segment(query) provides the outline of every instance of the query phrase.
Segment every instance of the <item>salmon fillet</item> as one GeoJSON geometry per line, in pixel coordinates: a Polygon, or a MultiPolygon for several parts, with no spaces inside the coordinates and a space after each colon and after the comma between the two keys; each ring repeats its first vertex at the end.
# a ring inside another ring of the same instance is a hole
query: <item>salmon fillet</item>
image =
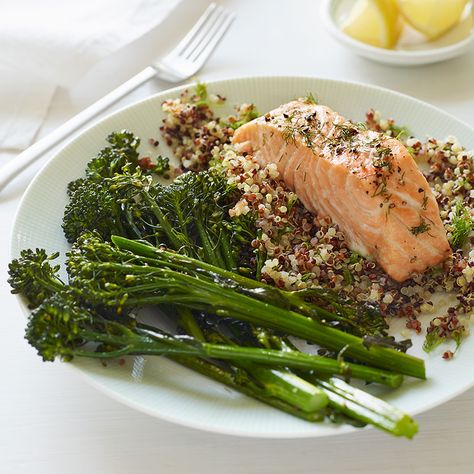
{"type": "Polygon", "coordinates": [[[240,152],[252,154],[259,164],[276,163],[281,177],[289,188],[294,191],[307,209],[312,213],[329,217],[340,227],[351,249],[365,256],[372,256],[392,279],[400,282],[446,259],[451,251],[440,217],[438,205],[428,183],[408,151],[400,141],[351,122],[329,108],[301,99],[285,104],[235,130],[233,142],[240,152]]]}

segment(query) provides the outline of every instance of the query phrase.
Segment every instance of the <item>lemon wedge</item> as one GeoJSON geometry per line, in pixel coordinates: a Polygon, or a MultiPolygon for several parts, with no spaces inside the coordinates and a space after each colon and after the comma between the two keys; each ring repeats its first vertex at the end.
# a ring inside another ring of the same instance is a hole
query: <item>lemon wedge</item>
{"type": "Polygon", "coordinates": [[[402,14],[408,23],[414,28],[425,35],[428,39],[433,40],[441,36],[453,27],[459,20],[469,0],[398,0],[399,7],[402,14]]]}
{"type": "Polygon", "coordinates": [[[357,0],[347,19],[341,27],[342,31],[357,40],[377,47],[386,48],[393,48],[397,42],[401,31],[401,25],[396,0],[357,0]]]}

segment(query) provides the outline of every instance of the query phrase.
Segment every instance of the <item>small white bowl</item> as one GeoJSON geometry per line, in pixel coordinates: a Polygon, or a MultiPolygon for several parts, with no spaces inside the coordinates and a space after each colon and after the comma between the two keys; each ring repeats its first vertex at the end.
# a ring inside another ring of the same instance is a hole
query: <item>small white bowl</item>
{"type": "MultiPolygon", "coordinates": [[[[438,40],[431,42],[426,41],[411,45],[409,44],[399,45],[394,49],[387,49],[375,47],[356,40],[343,32],[340,27],[342,22],[343,17],[353,3],[353,0],[323,0],[321,7],[321,14],[325,26],[334,39],[355,53],[375,61],[391,65],[414,66],[432,63],[439,62],[459,56],[469,50],[474,42],[474,31],[473,27],[467,36],[457,41],[453,40],[453,36],[448,33],[438,40]],[[453,41],[450,45],[449,40],[453,41]]],[[[416,34],[412,29],[411,34],[416,34]]]]}

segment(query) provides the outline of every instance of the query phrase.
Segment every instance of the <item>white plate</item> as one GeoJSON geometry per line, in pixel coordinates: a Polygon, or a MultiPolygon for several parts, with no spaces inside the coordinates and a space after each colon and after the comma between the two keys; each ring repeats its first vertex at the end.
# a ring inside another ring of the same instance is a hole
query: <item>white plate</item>
{"type": "MultiPolygon", "coordinates": [[[[128,359],[124,368],[113,362],[105,368],[97,361],[82,361],[72,363],[94,385],[111,396],[136,409],[167,420],[189,426],[223,433],[246,436],[284,438],[325,436],[354,431],[351,427],[309,423],[275,410],[230,390],[163,358],[144,358],[128,359]]],[[[159,137],[158,129],[163,118],[160,105],[165,98],[177,96],[184,88],[177,88],[148,98],[113,114],[91,127],[62,150],[46,164],[28,188],[19,207],[12,235],[12,256],[17,256],[22,248],[42,247],[49,251],[68,251],[68,245],[62,233],[61,223],[66,197],[66,184],[83,174],[87,162],[106,144],[105,137],[112,131],[127,128],[142,137],[142,150],[146,150],[148,138],[159,137]]],[[[404,95],[368,85],[305,77],[258,77],[209,82],[209,90],[227,96],[227,104],[217,111],[220,116],[230,113],[234,104],[254,101],[262,113],[289,100],[312,92],[318,99],[351,119],[362,120],[367,109],[373,107],[408,127],[420,138],[430,135],[441,138],[451,134],[455,135],[469,148],[474,148],[474,130],[455,118],[430,105],[404,95]]],[[[474,335],[463,344],[455,359],[449,362],[442,360],[439,352],[428,356],[421,351],[422,337],[415,337],[411,353],[425,358],[429,380],[425,382],[409,380],[402,388],[382,395],[385,399],[414,415],[437,405],[463,392],[474,384],[474,335]]],[[[168,150],[160,145],[159,152],[166,154],[168,150]]]]}
{"type": "Polygon", "coordinates": [[[439,62],[459,56],[463,54],[473,47],[474,41],[474,30],[472,26],[472,18],[467,14],[460,25],[437,40],[432,42],[420,41],[422,35],[405,26],[407,34],[396,49],[387,49],[375,47],[356,40],[343,32],[340,27],[349,10],[354,5],[354,0],[324,0],[321,6],[321,14],[325,26],[334,39],[347,48],[359,55],[375,61],[387,64],[402,66],[415,66],[439,62]]]}

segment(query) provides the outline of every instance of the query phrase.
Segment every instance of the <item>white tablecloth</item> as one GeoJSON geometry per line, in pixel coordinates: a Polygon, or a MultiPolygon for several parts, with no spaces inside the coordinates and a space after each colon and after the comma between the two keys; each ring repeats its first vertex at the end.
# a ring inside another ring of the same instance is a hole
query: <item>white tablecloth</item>
{"type": "MultiPolygon", "coordinates": [[[[0,295],[2,307],[0,319],[0,472],[11,474],[125,474],[134,473],[193,474],[221,472],[266,474],[335,473],[471,473],[474,460],[474,390],[418,417],[421,431],[413,441],[395,439],[375,430],[324,439],[270,440],[238,438],[192,430],[149,417],[113,401],[90,386],[63,364],[43,364],[23,339],[24,319],[6,284],[6,266],[9,260],[9,236],[16,208],[23,192],[40,163],[23,175],[0,195],[0,295]]],[[[463,57],[445,63],[414,69],[392,68],[368,62],[353,55],[332,41],[323,30],[318,12],[318,0],[221,0],[238,14],[237,20],[212,59],[199,76],[203,80],[253,74],[303,74],[367,82],[394,89],[433,103],[474,126],[474,50],[463,57]]],[[[45,134],[125,80],[146,65],[154,52],[160,53],[171,47],[204,8],[206,1],[186,0],[162,26],[168,32],[169,44],[155,44],[153,33],[122,55],[120,61],[107,62],[87,77],[67,95],[63,90],[57,93],[41,133],[45,134]]],[[[160,84],[156,82],[145,86],[126,100],[132,101],[159,90],[160,84]]],[[[9,154],[2,154],[0,161],[10,160],[9,154]]]]}

